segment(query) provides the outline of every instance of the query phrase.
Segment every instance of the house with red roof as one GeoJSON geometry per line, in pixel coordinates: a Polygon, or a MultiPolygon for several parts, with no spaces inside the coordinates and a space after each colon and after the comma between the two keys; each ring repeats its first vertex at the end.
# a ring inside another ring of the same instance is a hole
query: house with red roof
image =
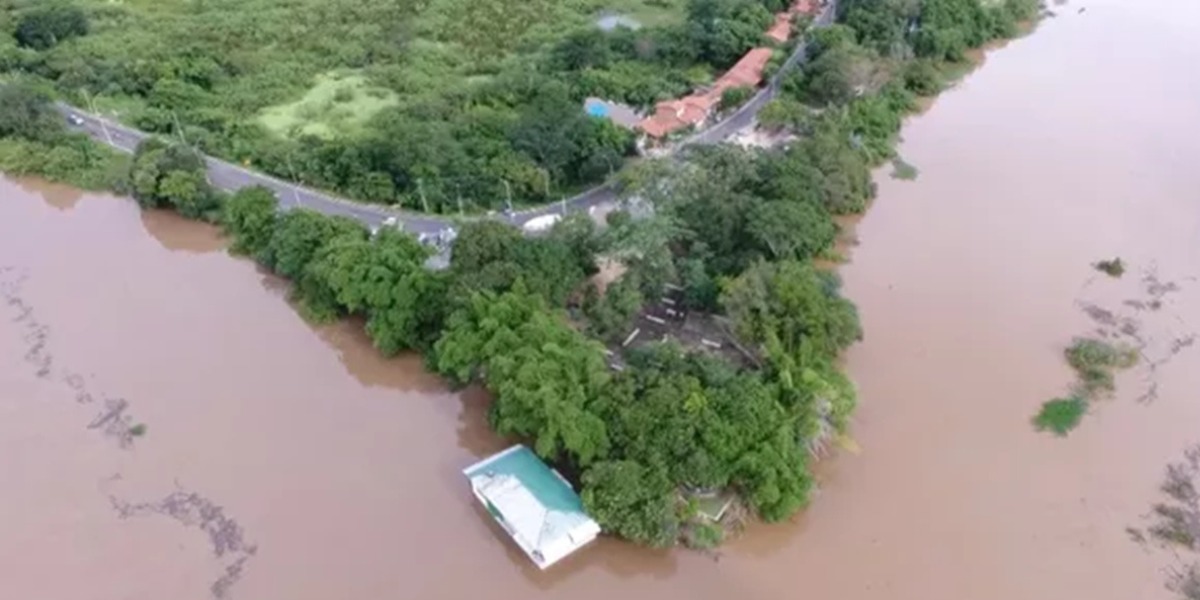
{"type": "MultiPolygon", "coordinates": [[[[701,126],[719,104],[724,91],[737,87],[757,87],[762,83],[764,71],[773,53],[773,48],[759,47],[750,50],[709,88],[682,98],[659,102],[656,106],[655,112],[638,123],[637,128],[653,139],[661,139],[671,134],[688,128],[701,126]]],[[[791,36],[791,26],[793,18],[800,14],[811,14],[817,12],[820,0],[796,0],[789,9],[776,15],[775,21],[764,35],[780,43],[786,42],[791,36]]]]}

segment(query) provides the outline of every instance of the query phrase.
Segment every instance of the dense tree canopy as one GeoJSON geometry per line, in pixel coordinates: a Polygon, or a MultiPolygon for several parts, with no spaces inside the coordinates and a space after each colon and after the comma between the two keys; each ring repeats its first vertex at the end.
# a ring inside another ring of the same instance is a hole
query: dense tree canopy
{"type": "Polygon", "coordinates": [[[552,305],[561,306],[584,278],[595,270],[593,255],[587,249],[588,240],[595,234],[590,227],[576,228],[577,220],[573,219],[558,225],[550,235],[538,237],[524,237],[519,230],[497,221],[478,221],[469,223],[463,227],[456,241],[451,260],[451,269],[458,284],[472,290],[508,291],[520,279],[526,289],[541,296],[552,305]]]}
{"type": "Polygon", "coordinates": [[[150,138],[140,144],[135,152],[129,179],[134,198],[144,207],[157,208],[171,207],[189,218],[216,220],[219,216],[221,199],[208,183],[206,165],[203,156],[193,148],[180,144],[170,144],[154,138],[150,138]]]}
{"type": "Polygon", "coordinates": [[[62,131],[61,118],[51,104],[48,96],[29,87],[17,85],[0,85],[0,137],[16,137],[31,140],[42,140],[62,131]]]}
{"type": "Polygon", "coordinates": [[[225,228],[233,237],[233,251],[257,257],[267,249],[276,225],[276,213],[278,209],[278,201],[273,192],[263,187],[255,186],[241,189],[226,200],[223,206],[222,223],[225,228]]]}
{"type": "Polygon", "coordinates": [[[28,85],[20,83],[0,84],[0,170],[13,175],[37,175],[53,181],[67,182],[88,189],[126,191],[127,160],[125,156],[97,145],[83,135],[68,133],[63,117],[55,108],[46,94],[28,85]]]}
{"type": "Polygon", "coordinates": [[[585,508],[606,530],[629,540],[651,546],[666,546],[674,544],[679,534],[679,519],[672,487],[661,467],[649,467],[634,461],[601,461],[584,473],[582,479],[583,489],[581,493],[585,508]]]}
{"type": "Polygon", "coordinates": [[[264,263],[281,276],[299,281],[320,250],[335,239],[341,238],[361,240],[367,238],[367,231],[357,222],[345,217],[331,217],[305,210],[291,210],[280,216],[261,257],[264,263]]]}
{"type": "Polygon", "coordinates": [[[13,35],[20,45],[38,50],[45,50],[73,37],[86,35],[89,30],[89,22],[87,16],[81,8],[55,0],[48,0],[45,2],[37,4],[19,14],[17,25],[13,35]]]}
{"type": "Polygon", "coordinates": [[[540,297],[527,291],[520,281],[510,291],[499,294],[490,291],[474,292],[463,306],[450,315],[441,337],[435,345],[436,367],[440,372],[460,381],[467,381],[479,373],[495,396],[490,415],[493,424],[501,434],[526,436],[535,440],[535,449],[544,457],[567,456],[584,466],[608,454],[609,440],[605,423],[589,409],[608,383],[609,373],[601,345],[586,340],[569,327],[561,317],[548,309],[540,297]]]}

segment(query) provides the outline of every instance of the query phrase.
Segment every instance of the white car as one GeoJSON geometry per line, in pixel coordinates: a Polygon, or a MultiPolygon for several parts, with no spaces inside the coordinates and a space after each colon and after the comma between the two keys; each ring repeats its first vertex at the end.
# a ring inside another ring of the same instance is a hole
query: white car
{"type": "Polygon", "coordinates": [[[68,114],[67,119],[70,124],[76,127],[84,125],[84,120],[79,116],[75,114],[68,114]]]}

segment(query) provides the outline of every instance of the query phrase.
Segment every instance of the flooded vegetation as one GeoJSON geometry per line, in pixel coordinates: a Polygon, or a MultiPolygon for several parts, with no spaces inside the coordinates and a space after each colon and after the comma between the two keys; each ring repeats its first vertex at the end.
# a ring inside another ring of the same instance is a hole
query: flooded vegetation
{"type": "Polygon", "coordinates": [[[1161,501],[1153,505],[1151,512],[1145,519],[1149,524],[1142,528],[1130,528],[1128,532],[1133,540],[1142,544],[1152,543],[1174,554],[1178,563],[1167,568],[1168,578],[1168,587],[1188,600],[1200,599],[1200,444],[1186,450],[1183,460],[1168,466],[1160,490],[1163,496],[1161,501]]]}
{"type": "MultiPolygon", "coordinates": [[[[327,598],[462,598],[486,594],[504,598],[773,600],[797,594],[854,600],[910,598],[1168,600],[1194,593],[1194,516],[1196,422],[1200,422],[1200,364],[1193,346],[1200,315],[1198,174],[1188,166],[1200,152],[1199,76],[1187,67],[1198,51],[1200,8],[1183,0],[1073,2],[1034,34],[991,53],[984,65],[906,126],[901,154],[922,168],[918,181],[899,181],[877,172],[878,200],[854,228],[841,288],[858,306],[866,338],[851,348],[844,363],[862,402],[847,431],[814,470],[815,500],[799,517],[768,527],[749,520],[742,535],[711,552],[661,551],[605,540],[547,572],[537,572],[474,502],[458,470],[507,444],[486,427],[490,399],[474,388],[452,393],[413,356],[381,358],[359,321],[310,326],[287,302],[287,286],[249,261],[231,257],[216,230],[108,197],[71,195],[33,182],[0,181],[0,445],[7,481],[1,498],[0,577],[14,596],[60,598],[320,600],[327,598]],[[1028,424],[1044,399],[1065,394],[1074,375],[1062,352],[1075,338],[1093,341],[1079,357],[1128,357],[1096,349],[1128,347],[1138,363],[1111,374],[1112,391],[1065,440],[1037,433],[1028,424]],[[1116,279],[1091,267],[1098,257],[1121,256],[1127,271],[1116,279]],[[1131,542],[1130,526],[1146,541],[1168,540],[1178,555],[1131,542]]],[[[687,539],[704,547],[715,532],[696,526],[687,539]]]]}

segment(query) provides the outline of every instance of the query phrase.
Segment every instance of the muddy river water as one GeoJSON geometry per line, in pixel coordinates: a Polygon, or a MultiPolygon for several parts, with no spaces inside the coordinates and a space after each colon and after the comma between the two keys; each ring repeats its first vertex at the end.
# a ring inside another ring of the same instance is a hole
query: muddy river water
{"type": "Polygon", "coordinates": [[[358,600],[491,598],[957,600],[1166,600],[1162,572],[1168,558],[1131,543],[1124,528],[1141,524],[1165,465],[1200,438],[1200,349],[1186,346],[1200,326],[1200,49],[1200,5],[1191,0],[1095,0],[1064,5],[1036,33],[989,54],[983,67],[909,123],[901,153],[921,171],[915,182],[879,178],[880,200],[855,227],[845,290],[860,306],[867,337],[846,359],[863,399],[852,430],[857,444],[821,464],[822,492],[807,512],[788,524],[754,527],[715,556],[641,550],[606,540],[546,573],[536,572],[476,507],[458,469],[505,444],[484,427],[482,395],[449,391],[414,358],[380,360],[353,323],[313,329],[287,305],[285,287],[247,261],[229,258],[215,230],[162,213],[140,213],[131,202],[28,181],[0,181],[0,572],[5,597],[56,600],[358,600]],[[1065,391],[1073,376],[1060,358],[1064,344],[1099,329],[1142,347],[1143,364],[1119,377],[1117,395],[1094,406],[1077,431],[1063,440],[1033,431],[1028,421],[1041,402],[1065,391]],[[1119,255],[1130,268],[1121,280],[1100,275],[1089,264],[1119,255]]]}

